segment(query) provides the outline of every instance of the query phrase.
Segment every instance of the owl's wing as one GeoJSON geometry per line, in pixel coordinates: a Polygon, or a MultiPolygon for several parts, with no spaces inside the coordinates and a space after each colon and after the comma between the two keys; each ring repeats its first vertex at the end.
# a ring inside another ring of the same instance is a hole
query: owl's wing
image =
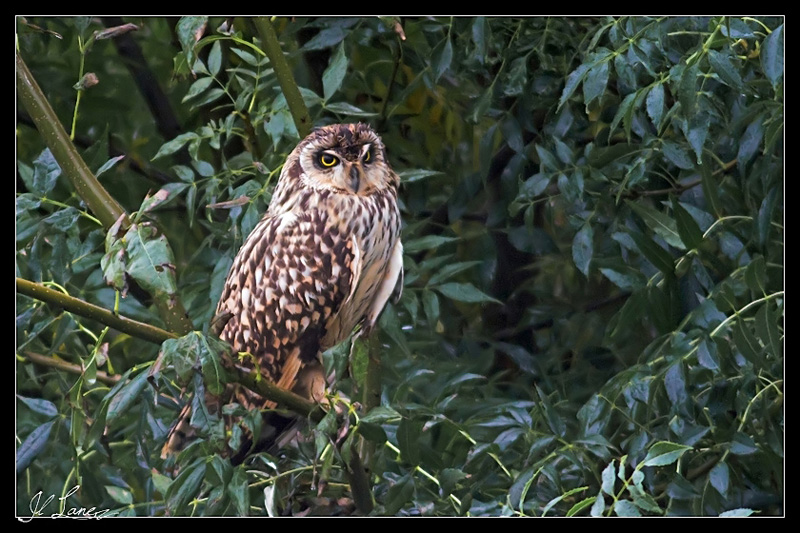
{"type": "Polygon", "coordinates": [[[313,209],[302,213],[289,212],[273,216],[268,214],[256,227],[246,241],[233,263],[217,309],[217,315],[230,315],[219,336],[233,346],[234,352],[245,352],[252,355],[243,357],[242,364],[251,369],[256,363],[265,377],[285,389],[294,389],[301,368],[317,360],[328,320],[337,313],[346,300],[351,297],[358,278],[359,252],[354,239],[341,234],[325,212],[313,209]]]}

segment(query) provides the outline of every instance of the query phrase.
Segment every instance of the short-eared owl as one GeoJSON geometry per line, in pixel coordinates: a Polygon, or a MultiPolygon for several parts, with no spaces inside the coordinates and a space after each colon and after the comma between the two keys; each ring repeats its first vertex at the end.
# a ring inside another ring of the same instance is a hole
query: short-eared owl
{"type": "MultiPolygon", "coordinates": [[[[316,129],[296,146],[285,162],[267,212],[244,242],[232,265],[217,308],[217,316],[227,318],[219,337],[231,345],[234,353],[247,352],[253,356],[243,358],[241,364],[251,367],[257,364],[263,376],[279,386],[310,398],[320,400],[325,382],[319,361],[321,352],[347,338],[358,324],[368,331],[373,326],[388,300],[402,285],[402,265],[401,222],[397,202],[398,175],[390,168],[381,138],[366,124],[335,124],[316,129]]],[[[274,407],[272,403],[241,386],[233,391],[235,401],[250,408],[274,407]]]]}

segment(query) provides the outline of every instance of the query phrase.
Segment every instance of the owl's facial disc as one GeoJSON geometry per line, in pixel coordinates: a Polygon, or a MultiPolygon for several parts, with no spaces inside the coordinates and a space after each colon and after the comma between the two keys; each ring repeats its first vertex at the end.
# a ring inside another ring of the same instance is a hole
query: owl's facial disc
{"type": "Polygon", "coordinates": [[[363,193],[375,188],[379,188],[381,174],[377,168],[371,168],[376,159],[374,146],[370,143],[359,145],[337,146],[333,148],[320,150],[315,155],[313,161],[315,166],[327,180],[330,184],[337,188],[355,194],[363,193]]]}

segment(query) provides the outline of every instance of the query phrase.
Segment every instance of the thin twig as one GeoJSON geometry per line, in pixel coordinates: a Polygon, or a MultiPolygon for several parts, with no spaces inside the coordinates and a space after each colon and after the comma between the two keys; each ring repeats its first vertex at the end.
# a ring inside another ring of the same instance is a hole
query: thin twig
{"type": "MultiPolygon", "coordinates": [[[[34,363],[74,374],[83,374],[84,370],[80,365],[71,363],[41,354],[29,351],[22,352],[25,357],[34,363]]],[[[112,387],[117,384],[121,377],[120,375],[109,375],[106,371],[96,370],[96,380],[112,387]]]]}
{"type": "Polygon", "coordinates": [[[105,189],[98,181],[76,150],[68,135],[19,53],[16,54],[18,95],[48,147],[64,173],[84,201],[106,228],[110,227],[122,216],[126,216],[124,209],[105,189]]]}

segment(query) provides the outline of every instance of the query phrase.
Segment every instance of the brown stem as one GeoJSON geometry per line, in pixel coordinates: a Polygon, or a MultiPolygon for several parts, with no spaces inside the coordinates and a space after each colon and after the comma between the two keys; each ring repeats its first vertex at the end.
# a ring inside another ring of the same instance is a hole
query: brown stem
{"type": "MultiPolygon", "coordinates": [[[[32,362],[44,366],[57,369],[63,371],[74,374],[84,374],[84,369],[79,365],[71,363],[33,352],[25,351],[24,356],[32,362]]],[[[108,385],[112,386],[117,384],[121,376],[117,375],[109,375],[106,371],[96,370],[96,380],[108,385]]]]}

